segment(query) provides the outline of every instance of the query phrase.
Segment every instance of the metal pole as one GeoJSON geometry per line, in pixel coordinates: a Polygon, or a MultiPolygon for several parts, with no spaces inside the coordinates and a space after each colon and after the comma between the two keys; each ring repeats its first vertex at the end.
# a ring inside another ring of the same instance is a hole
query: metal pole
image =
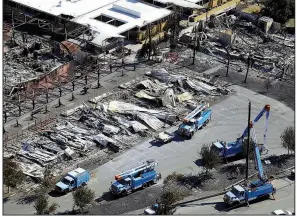
{"type": "Polygon", "coordinates": [[[97,72],[98,77],[97,84],[97,88],[100,88],[100,65],[99,68],[97,72]]]}
{"type": "Polygon", "coordinates": [[[151,26],[152,25],[148,24],[149,30],[148,34],[149,32],[149,51],[148,60],[150,60],[151,54],[151,26]]]}
{"type": "Polygon", "coordinates": [[[193,50],[193,60],[192,65],[196,64],[195,63],[196,48],[197,44],[197,28],[195,25],[195,36],[193,50]]]}
{"type": "Polygon", "coordinates": [[[230,60],[230,56],[228,48],[226,49],[227,51],[228,59],[227,68],[226,77],[228,77],[229,69],[230,60]]]}
{"type": "Polygon", "coordinates": [[[247,147],[246,160],[246,182],[248,179],[248,169],[249,155],[250,139],[250,124],[251,108],[251,101],[249,101],[248,112],[248,133],[247,138],[248,136],[247,140],[248,139],[247,147]]]}
{"type": "Polygon", "coordinates": [[[247,70],[245,78],[244,83],[246,83],[249,70],[250,64],[250,54],[248,57],[247,70]]]}

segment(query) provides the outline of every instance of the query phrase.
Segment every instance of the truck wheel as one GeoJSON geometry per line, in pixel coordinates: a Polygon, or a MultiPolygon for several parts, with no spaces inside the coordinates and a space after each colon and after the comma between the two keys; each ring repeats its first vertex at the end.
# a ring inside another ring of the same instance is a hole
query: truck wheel
{"type": "Polygon", "coordinates": [[[147,183],[144,183],[142,186],[143,190],[144,189],[147,187],[147,183]]]}
{"type": "Polygon", "coordinates": [[[193,136],[194,134],[194,132],[191,132],[190,136],[190,140],[193,136]]]}
{"type": "Polygon", "coordinates": [[[120,196],[123,197],[127,195],[127,191],[125,190],[121,192],[120,196]]]}

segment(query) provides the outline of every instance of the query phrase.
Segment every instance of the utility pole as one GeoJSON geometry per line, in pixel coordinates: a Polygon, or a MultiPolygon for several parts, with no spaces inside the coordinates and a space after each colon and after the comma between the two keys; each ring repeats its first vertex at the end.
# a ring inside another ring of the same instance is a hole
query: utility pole
{"type": "Polygon", "coordinates": [[[230,55],[228,45],[226,48],[228,61],[227,64],[226,78],[227,77],[228,77],[229,70],[230,60],[230,55]]]}
{"type": "Polygon", "coordinates": [[[248,56],[247,66],[247,70],[244,82],[242,83],[246,83],[247,82],[247,78],[249,70],[250,64],[250,53],[248,56]]]}
{"type": "Polygon", "coordinates": [[[152,45],[151,42],[152,44],[151,39],[151,25],[149,22],[148,26],[149,30],[148,28],[149,38],[149,49],[148,60],[150,60],[151,54],[151,49],[152,45]]]}
{"type": "Polygon", "coordinates": [[[248,139],[247,147],[246,160],[246,184],[248,180],[248,168],[249,156],[250,140],[250,131],[251,123],[250,119],[251,113],[251,101],[249,101],[248,112],[248,130],[247,134],[248,132],[247,138],[248,136],[247,140],[248,139]]]}
{"type": "Polygon", "coordinates": [[[98,75],[97,80],[97,88],[100,88],[101,84],[100,86],[100,64],[99,67],[97,71],[97,77],[98,75]]]}
{"type": "Polygon", "coordinates": [[[193,47],[194,45],[193,50],[193,60],[192,65],[196,64],[195,63],[196,48],[197,46],[197,26],[193,27],[195,28],[195,34],[194,43],[193,47]]]}

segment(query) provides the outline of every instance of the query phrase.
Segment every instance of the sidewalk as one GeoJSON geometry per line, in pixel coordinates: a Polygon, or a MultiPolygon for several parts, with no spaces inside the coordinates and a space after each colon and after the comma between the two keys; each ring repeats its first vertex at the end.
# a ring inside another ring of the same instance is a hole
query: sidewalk
{"type": "MultiPolygon", "coordinates": [[[[15,134],[18,132],[20,133],[28,128],[28,127],[40,122],[50,116],[52,117],[57,116],[62,112],[70,109],[80,105],[84,102],[88,101],[88,100],[107,92],[108,92],[117,87],[121,84],[128,82],[134,79],[143,77],[145,73],[151,70],[150,65],[145,68],[138,68],[134,71],[124,71],[124,76],[121,76],[121,71],[119,70],[108,75],[104,77],[100,80],[101,87],[96,89],[90,88],[87,94],[83,95],[80,94],[81,88],[74,91],[74,95],[75,99],[74,101],[70,101],[71,93],[68,94],[61,97],[61,102],[62,106],[56,107],[58,103],[58,99],[48,103],[47,106],[48,112],[44,115],[44,109],[39,113],[35,115],[33,120],[30,120],[30,113],[25,114],[18,118],[19,127],[15,127],[16,123],[16,119],[10,121],[4,124],[4,128],[8,135],[15,134]]],[[[90,86],[95,87],[97,84],[97,82],[93,82],[90,86]]]]}

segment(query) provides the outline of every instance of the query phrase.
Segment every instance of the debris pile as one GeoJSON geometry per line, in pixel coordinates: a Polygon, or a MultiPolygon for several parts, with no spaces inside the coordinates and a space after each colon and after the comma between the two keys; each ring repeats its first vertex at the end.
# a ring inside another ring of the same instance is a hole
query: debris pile
{"type": "Polygon", "coordinates": [[[16,159],[22,164],[28,165],[22,167],[25,174],[32,177],[35,176],[41,177],[44,167],[51,166],[56,170],[61,171],[66,168],[74,166],[75,162],[90,158],[100,154],[111,155],[109,154],[120,152],[133,146],[139,142],[142,137],[152,137],[152,134],[158,134],[162,129],[178,123],[186,115],[191,111],[193,106],[198,104],[203,101],[211,101],[221,96],[220,89],[223,85],[218,78],[215,83],[210,82],[213,78],[207,78],[199,76],[190,79],[186,76],[175,73],[169,73],[164,69],[157,69],[147,73],[147,78],[122,85],[118,89],[96,97],[81,105],[76,108],[65,111],[54,126],[49,130],[43,130],[39,132],[37,136],[32,135],[27,139],[23,141],[21,150],[17,150],[7,149],[5,153],[8,157],[11,152],[17,154],[16,159]]]}
{"type": "MultiPolygon", "coordinates": [[[[294,46],[295,40],[290,34],[285,35],[279,30],[274,30],[272,27],[270,31],[265,32],[258,23],[251,20],[250,22],[235,14],[236,15],[222,16],[216,18],[216,25],[206,25],[203,31],[198,32],[198,36],[200,44],[200,51],[215,57],[225,63],[229,55],[231,62],[240,68],[245,68],[249,57],[252,59],[251,66],[258,75],[257,77],[263,77],[272,76],[277,79],[286,77],[291,80],[294,79],[294,52],[294,46]]],[[[195,36],[194,29],[192,33],[186,33],[191,37],[195,36]]]]}
{"type": "MultiPolygon", "coordinates": [[[[4,55],[4,84],[7,84],[7,86],[12,87],[24,82],[35,79],[45,74],[62,65],[67,61],[59,50],[58,42],[53,44],[46,41],[35,36],[31,36],[23,33],[15,32],[12,38],[4,43],[7,49],[4,55]]],[[[8,95],[11,91],[10,89],[5,91],[8,95]]]]}

